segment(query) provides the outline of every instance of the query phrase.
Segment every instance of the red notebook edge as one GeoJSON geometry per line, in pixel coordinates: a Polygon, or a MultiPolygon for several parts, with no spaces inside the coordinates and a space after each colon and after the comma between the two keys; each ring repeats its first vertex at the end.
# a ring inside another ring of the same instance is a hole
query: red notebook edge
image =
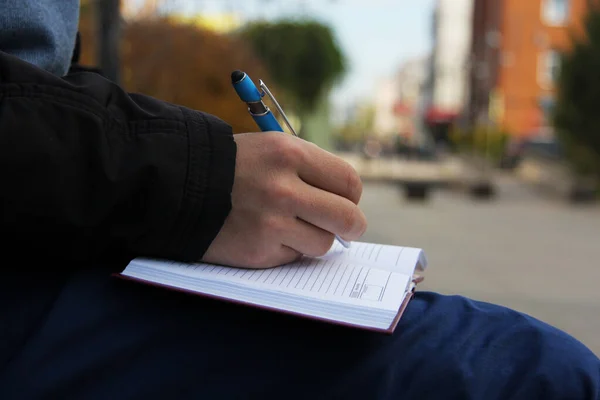
{"type": "MultiPolygon", "coordinates": [[[[340,326],[391,335],[393,334],[412,297],[414,296],[415,288],[407,293],[394,319],[388,328],[377,328],[335,320],[314,316],[292,311],[266,306],[226,297],[209,294],[159,283],[139,278],[127,276],[120,273],[114,273],[110,276],[123,280],[139,284],[161,288],[189,295],[193,295],[239,305],[251,307],[283,314],[340,326]]],[[[413,282],[417,285],[424,280],[422,276],[417,279],[413,278],[413,282]]]]}
{"type": "Polygon", "coordinates": [[[409,291],[406,295],[399,309],[397,314],[389,328],[387,330],[383,331],[391,336],[394,332],[406,309],[407,308],[410,301],[414,295],[414,291],[409,291]]]}

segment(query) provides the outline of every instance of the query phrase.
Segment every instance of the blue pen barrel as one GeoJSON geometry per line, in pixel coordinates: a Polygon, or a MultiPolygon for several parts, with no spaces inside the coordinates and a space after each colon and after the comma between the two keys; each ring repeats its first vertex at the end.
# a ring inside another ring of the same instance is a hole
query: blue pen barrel
{"type": "Polygon", "coordinates": [[[277,120],[274,115],[262,101],[262,95],[250,77],[246,74],[240,71],[235,71],[232,75],[232,83],[234,88],[240,99],[248,105],[250,113],[255,122],[262,131],[278,131],[283,132],[283,129],[277,120]]]}
{"type": "Polygon", "coordinates": [[[270,131],[277,131],[284,132],[281,126],[276,119],[272,112],[269,112],[263,115],[255,115],[251,113],[252,117],[256,123],[263,132],[270,131]]]}
{"type": "Polygon", "coordinates": [[[232,83],[235,90],[238,95],[243,102],[248,103],[254,103],[262,101],[262,96],[260,92],[250,77],[246,74],[240,71],[235,71],[232,75],[232,83]]]}

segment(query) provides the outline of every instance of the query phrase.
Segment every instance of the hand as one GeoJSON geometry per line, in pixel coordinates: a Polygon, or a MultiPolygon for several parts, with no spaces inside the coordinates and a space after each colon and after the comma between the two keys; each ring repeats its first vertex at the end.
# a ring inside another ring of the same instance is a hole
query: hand
{"type": "Polygon", "coordinates": [[[223,227],[203,257],[204,262],[241,267],[265,268],[285,264],[298,258],[302,255],[317,256],[325,254],[333,243],[335,233],[347,240],[357,240],[366,230],[366,218],[358,206],[362,191],[362,183],[355,170],[346,162],[313,144],[298,138],[278,132],[240,134],[234,136],[237,146],[235,178],[232,194],[232,209],[223,227]]]}

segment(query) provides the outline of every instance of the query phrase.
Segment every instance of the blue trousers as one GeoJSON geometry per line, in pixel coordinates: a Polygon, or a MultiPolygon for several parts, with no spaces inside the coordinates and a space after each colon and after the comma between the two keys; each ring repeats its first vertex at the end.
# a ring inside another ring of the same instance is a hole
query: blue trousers
{"type": "Polygon", "coordinates": [[[572,337],[540,321],[508,309],[455,296],[444,296],[432,293],[417,293],[393,335],[370,333],[224,303],[114,279],[101,269],[90,269],[71,276],[57,294],[36,327],[0,371],[0,399],[271,399],[545,399],[600,399],[600,360],[572,337]]]}

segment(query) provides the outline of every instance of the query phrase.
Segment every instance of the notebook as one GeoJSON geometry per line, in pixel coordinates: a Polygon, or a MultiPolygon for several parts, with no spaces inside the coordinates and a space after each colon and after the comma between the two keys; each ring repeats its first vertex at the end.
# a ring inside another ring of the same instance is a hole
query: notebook
{"type": "Polygon", "coordinates": [[[227,267],[202,263],[188,264],[171,261],[140,258],[133,259],[119,276],[141,282],[242,304],[353,327],[382,332],[393,333],[417,285],[422,279],[419,273],[426,268],[427,262],[423,250],[415,248],[356,242],[347,250],[336,242],[327,254],[318,258],[304,257],[296,262],[269,269],[248,269],[227,267]]]}

